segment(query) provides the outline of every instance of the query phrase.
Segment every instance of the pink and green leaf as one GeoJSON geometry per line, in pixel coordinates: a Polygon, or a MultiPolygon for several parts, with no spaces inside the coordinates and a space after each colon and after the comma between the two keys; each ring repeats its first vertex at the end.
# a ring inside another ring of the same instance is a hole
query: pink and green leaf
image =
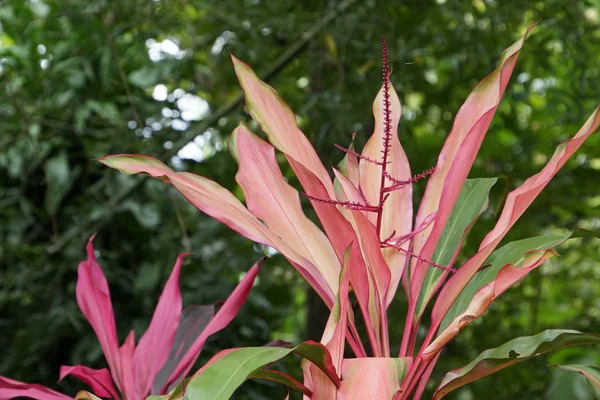
{"type": "Polygon", "coordinates": [[[471,382],[480,379],[500,370],[542,354],[562,349],[567,347],[600,343],[600,335],[580,332],[572,330],[548,330],[533,336],[516,338],[496,348],[486,350],[467,365],[447,373],[438,387],[433,398],[435,400],[439,400],[452,391],[471,382]]]}
{"type": "Polygon", "coordinates": [[[438,354],[448,342],[458,335],[463,328],[474,320],[478,318],[486,311],[490,304],[508,289],[528,275],[532,270],[538,267],[549,258],[557,255],[552,249],[546,250],[535,251],[527,253],[518,265],[506,264],[498,273],[494,280],[490,282],[477,291],[464,311],[458,315],[449,323],[448,327],[441,332],[434,341],[425,348],[421,353],[421,357],[425,360],[430,360],[438,354]]]}
{"type": "Polygon", "coordinates": [[[292,353],[297,354],[316,364],[329,378],[337,387],[341,384],[330,355],[325,346],[319,343],[308,341],[290,349],[277,347],[252,347],[226,350],[215,355],[201,372],[193,376],[186,389],[186,398],[195,399],[203,399],[224,400],[229,399],[238,387],[258,371],[267,365],[283,358],[292,353]]]}
{"type": "Polygon", "coordinates": [[[504,207],[496,225],[492,231],[487,234],[480,246],[479,251],[460,268],[447,282],[436,300],[432,313],[432,323],[426,339],[430,339],[437,330],[444,317],[462,291],[506,234],[554,176],[573,154],[591,134],[596,133],[600,128],[600,106],[594,112],[578,132],[570,139],[559,145],[551,159],[541,171],[526,180],[521,186],[509,193],[504,207]]]}
{"type": "MultiPolygon", "coordinates": [[[[534,26],[530,26],[522,37],[502,53],[498,67],[476,86],[456,115],[452,129],[439,155],[435,171],[430,177],[416,217],[416,226],[431,212],[437,211],[436,222],[413,240],[413,252],[418,254],[424,259],[430,259],[443,232],[458,197],[505,90],[525,40],[534,26]]],[[[414,258],[411,263],[411,301],[416,301],[428,266],[414,258]]]]}
{"type": "Polygon", "coordinates": [[[226,327],[237,314],[248,296],[263,263],[264,258],[256,262],[236,287],[199,336],[193,342],[188,348],[178,365],[174,368],[165,384],[159,391],[161,393],[174,382],[178,382],[186,376],[187,376],[199,356],[206,341],[210,336],[226,327]]]}
{"type": "Polygon", "coordinates": [[[440,325],[440,331],[442,331],[459,315],[465,311],[476,292],[496,278],[500,270],[507,264],[520,265],[523,261],[528,253],[534,251],[541,251],[555,248],[573,236],[573,233],[565,234],[553,234],[535,237],[511,242],[494,251],[485,261],[486,268],[477,272],[453,304],[440,325]]]}
{"type": "MultiPolygon", "coordinates": [[[[467,179],[464,185],[452,211],[431,260],[437,264],[446,267],[452,267],[464,239],[471,227],[479,217],[489,206],[489,194],[493,185],[497,182],[496,178],[467,179]]],[[[415,318],[420,318],[428,302],[444,280],[448,272],[438,268],[428,268],[420,292],[416,307],[415,318]]]]}
{"type": "Polygon", "coordinates": [[[260,369],[254,372],[250,377],[250,379],[262,379],[280,383],[309,397],[312,397],[312,391],[304,385],[292,377],[282,372],[276,370],[264,369],[260,369]]]}

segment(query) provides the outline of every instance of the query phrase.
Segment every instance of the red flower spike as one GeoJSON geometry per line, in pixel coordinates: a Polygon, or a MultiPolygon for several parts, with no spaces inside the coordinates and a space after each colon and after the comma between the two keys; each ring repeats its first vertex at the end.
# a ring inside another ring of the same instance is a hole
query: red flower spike
{"type": "Polygon", "coordinates": [[[432,174],[436,170],[435,166],[421,173],[414,176],[410,179],[406,180],[400,180],[395,178],[390,174],[388,172],[384,172],[385,177],[389,179],[394,185],[389,186],[384,189],[385,192],[389,192],[395,190],[400,189],[408,185],[426,177],[432,174]]]}
{"type": "Polygon", "coordinates": [[[379,201],[377,219],[377,226],[376,224],[378,235],[381,231],[381,225],[383,204],[385,200],[384,197],[386,168],[388,161],[388,157],[391,150],[391,112],[389,88],[389,61],[388,56],[387,43],[384,35],[381,36],[382,56],[383,61],[382,70],[383,89],[384,117],[384,128],[382,156],[382,166],[379,201]]]}
{"type": "Polygon", "coordinates": [[[351,149],[346,148],[341,146],[337,144],[334,144],[334,146],[343,152],[354,156],[367,162],[373,163],[373,164],[382,166],[384,164],[380,161],[377,161],[363,155],[351,149]]]}
{"type": "Polygon", "coordinates": [[[342,201],[334,200],[312,196],[305,193],[303,193],[303,196],[311,200],[327,204],[341,206],[352,210],[356,210],[372,212],[378,212],[378,207],[367,205],[369,204],[362,204],[358,202],[352,201],[342,201]]]}

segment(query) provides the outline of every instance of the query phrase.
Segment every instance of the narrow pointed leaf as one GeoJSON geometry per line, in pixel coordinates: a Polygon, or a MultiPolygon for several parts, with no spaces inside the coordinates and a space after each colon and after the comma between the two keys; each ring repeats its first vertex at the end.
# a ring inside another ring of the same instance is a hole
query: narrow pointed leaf
{"type": "Polygon", "coordinates": [[[290,349],[274,347],[252,347],[227,350],[214,356],[209,365],[191,379],[186,389],[184,399],[189,400],[201,399],[222,400],[229,399],[234,392],[242,383],[253,375],[258,370],[271,363],[281,359],[289,354],[294,353],[306,358],[320,367],[335,384],[339,385],[340,381],[337,375],[330,355],[325,347],[319,343],[308,341],[290,349]]]}
{"type": "MultiPolygon", "coordinates": [[[[530,26],[522,37],[502,53],[498,67],[478,84],[457,113],[452,129],[439,155],[435,171],[429,179],[416,218],[416,225],[432,212],[438,210],[435,223],[420,235],[416,236],[413,242],[413,251],[425,259],[430,259],[454,206],[505,90],[525,40],[533,26],[530,26]]],[[[417,296],[427,269],[425,265],[414,258],[411,263],[411,296],[417,296]]]]}
{"type": "Polygon", "coordinates": [[[561,244],[573,236],[571,232],[566,234],[552,234],[525,239],[508,243],[495,251],[485,260],[484,264],[489,266],[479,272],[477,272],[454,303],[445,317],[440,327],[440,332],[447,328],[450,322],[465,310],[473,297],[478,290],[495,279],[501,268],[508,264],[516,265],[520,265],[526,257],[527,253],[538,250],[545,250],[553,248],[561,244]]]}
{"type": "Polygon", "coordinates": [[[570,139],[559,145],[552,157],[540,172],[527,179],[521,186],[509,193],[504,207],[496,225],[492,231],[488,233],[481,244],[478,252],[470,259],[446,282],[435,303],[432,313],[432,323],[428,334],[428,338],[432,337],[445,315],[461,292],[509,230],[525,211],[559,170],[590,135],[597,132],[600,127],[600,106],[594,112],[578,132],[570,139]]]}
{"type": "Polygon", "coordinates": [[[103,398],[111,398],[117,400],[121,399],[114,386],[109,370],[105,368],[97,370],[80,365],[76,365],[74,366],[61,366],[59,376],[59,382],[69,375],[75,377],[88,385],[94,393],[103,398]]]}
{"type": "Polygon", "coordinates": [[[146,396],[137,392],[137,388],[134,381],[133,364],[133,359],[135,352],[135,335],[134,331],[130,331],[123,344],[119,349],[119,355],[121,363],[121,374],[123,386],[121,390],[122,397],[129,399],[139,399],[146,396]]]}
{"type": "MultiPolygon", "coordinates": [[[[242,87],[245,97],[247,110],[267,135],[271,144],[280,151],[284,153],[306,193],[315,197],[331,199],[335,198],[331,178],[319,158],[316,152],[304,134],[297,126],[294,113],[273,88],[259,79],[255,72],[246,64],[232,55],[235,72],[242,87]]],[[[325,231],[335,250],[341,263],[344,253],[352,239],[345,234],[345,227],[343,219],[336,209],[321,203],[310,201],[317,213],[325,231]]],[[[334,292],[328,302],[329,308],[333,302],[334,292]]]]}
{"type": "MultiPolygon", "coordinates": [[[[175,368],[181,361],[195,340],[202,332],[213,318],[215,309],[212,304],[207,306],[189,306],[184,309],[181,316],[181,321],[178,326],[174,342],[167,359],[154,381],[152,391],[155,394],[159,394],[161,390],[166,384],[168,379],[175,368]]],[[[166,389],[167,392],[171,390],[170,387],[166,389]]]]}
{"type": "Polygon", "coordinates": [[[600,335],[580,332],[572,330],[547,330],[539,334],[532,336],[516,338],[496,348],[486,350],[467,365],[446,374],[436,391],[433,400],[439,400],[450,392],[469,383],[482,378],[502,369],[542,354],[559,350],[563,348],[574,346],[600,343],[600,335]]]}
{"type": "Polygon", "coordinates": [[[237,314],[248,296],[258,273],[265,259],[261,259],[251,268],[227,299],[206,327],[189,348],[179,363],[174,369],[166,383],[161,390],[161,392],[171,385],[172,383],[181,381],[189,372],[193,366],[201,352],[205,342],[210,336],[226,327],[237,314]]]}
{"type": "Polygon", "coordinates": [[[7,378],[0,376],[0,400],[6,400],[18,397],[27,397],[39,400],[72,400],[72,397],[63,394],[37,384],[29,384],[7,378]]]}
{"type": "Polygon", "coordinates": [[[265,142],[252,133],[243,123],[235,129],[232,135],[232,142],[235,155],[239,162],[239,170],[236,176],[236,180],[243,189],[248,209],[257,217],[266,223],[270,230],[274,232],[296,252],[317,267],[320,276],[313,279],[324,279],[332,293],[337,293],[340,263],[333,248],[324,233],[309,219],[304,215],[300,202],[298,192],[286,182],[279,168],[273,146],[265,142]]]}
{"type": "Polygon", "coordinates": [[[180,272],[183,258],[189,254],[181,254],[178,258],[160,297],[148,329],[140,339],[133,358],[133,370],[137,393],[146,396],[150,391],[152,383],[167,359],[172,347],[181,317],[182,301],[179,285],[180,272]]]}
{"type": "Polygon", "coordinates": [[[304,134],[297,126],[294,112],[290,108],[272,87],[260,80],[252,68],[232,55],[232,59],[235,71],[245,96],[247,110],[255,121],[259,123],[262,129],[268,136],[269,140],[275,147],[301,164],[319,179],[329,194],[329,198],[333,198],[333,188],[330,176],[320,160],[316,152],[304,134]]]}
{"type": "Polygon", "coordinates": [[[97,262],[92,244],[94,237],[91,237],[87,245],[87,260],[80,263],[78,267],[78,278],[76,288],[76,297],[79,308],[92,327],[97,337],[106,359],[114,382],[120,390],[124,390],[121,374],[121,365],[116,327],[108,283],[105,276],[97,262]]]}
{"type": "Polygon", "coordinates": [[[448,327],[439,334],[437,338],[422,351],[422,358],[426,360],[430,360],[438,354],[446,344],[456,336],[463,328],[474,320],[478,318],[486,311],[490,304],[509,288],[529,274],[530,271],[538,267],[548,259],[557,254],[552,250],[543,250],[528,253],[518,266],[508,264],[503,267],[493,281],[482,287],[473,297],[465,311],[458,315],[449,323],[448,327]]]}
{"type": "MultiPolygon", "coordinates": [[[[497,182],[497,178],[480,178],[478,179],[468,179],[465,183],[457,200],[439,241],[431,261],[443,266],[451,267],[461,247],[463,241],[470,228],[483,212],[489,207],[489,193],[493,185],[497,182]]],[[[426,274],[420,290],[416,309],[415,318],[420,318],[427,304],[448,273],[438,268],[427,268],[426,274]]]]}

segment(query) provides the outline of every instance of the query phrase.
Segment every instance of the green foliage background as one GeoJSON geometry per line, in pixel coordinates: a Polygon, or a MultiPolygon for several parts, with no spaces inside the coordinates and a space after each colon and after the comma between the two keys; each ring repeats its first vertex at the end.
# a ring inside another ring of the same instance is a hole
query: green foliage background
{"type": "MultiPolygon", "coordinates": [[[[494,68],[501,52],[532,22],[542,19],[524,49],[504,99],[472,171],[471,177],[508,176],[504,183],[512,188],[540,169],[557,144],[576,131],[598,102],[600,75],[600,2],[593,0],[573,2],[561,0],[381,1],[140,0],[3,0],[0,7],[0,375],[45,384],[73,394],[82,386],[70,380],[56,385],[59,365],[81,363],[99,368],[105,362],[92,331],[77,308],[74,293],[77,263],[84,258],[84,244],[95,231],[100,262],[110,282],[120,338],[133,328],[139,336],[145,329],[163,284],[179,251],[194,252],[184,271],[181,285],[185,304],[208,304],[225,298],[241,276],[265,250],[196,211],[174,191],[159,182],[120,175],[91,160],[112,153],[145,153],[170,162],[174,167],[206,175],[242,196],[234,181],[237,165],[226,149],[228,136],[239,120],[250,120],[239,101],[239,90],[228,56],[228,49],[267,78],[296,111],[300,123],[326,164],[335,164],[343,157],[332,144],[348,144],[355,130],[359,150],[373,130],[371,104],[380,84],[380,34],[386,34],[394,70],[392,79],[405,107],[399,135],[415,172],[432,167],[457,110],[475,84],[494,68]],[[185,112],[190,103],[206,110],[201,116],[185,112]]],[[[447,370],[464,365],[481,351],[518,336],[557,326],[599,332],[600,250],[597,241],[577,239],[559,249],[564,257],[554,260],[502,297],[482,319],[468,327],[442,356],[434,374],[436,383],[447,370]]],[[[286,260],[276,256],[268,261],[245,307],[233,323],[207,343],[201,362],[222,348],[264,344],[276,338],[297,342],[318,334],[323,311],[286,260]]],[[[578,227],[600,229],[600,137],[595,136],[563,169],[508,236],[512,240],[578,227]]],[[[488,398],[490,387],[496,399],[584,399],[592,397],[581,377],[547,369],[547,363],[569,360],[598,362],[596,352],[574,351],[532,361],[466,387],[448,398],[469,399],[488,398]]],[[[492,210],[475,226],[462,254],[470,255],[491,226],[504,188],[496,189],[492,210]]],[[[239,399],[276,399],[285,396],[282,388],[252,382],[239,390],[239,399]]],[[[391,310],[392,344],[398,346],[406,312],[401,299],[391,310]]],[[[292,360],[281,367],[298,375],[297,363],[292,360]]],[[[283,172],[296,184],[290,169],[286,164],[283,172]]]]}

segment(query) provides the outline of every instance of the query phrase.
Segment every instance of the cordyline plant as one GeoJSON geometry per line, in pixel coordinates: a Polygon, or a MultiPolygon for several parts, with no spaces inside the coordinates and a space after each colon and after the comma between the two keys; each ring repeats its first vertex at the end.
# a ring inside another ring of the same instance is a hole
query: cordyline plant
{"type": "MultiPolygon", "coordinates": [[[[246,299],[262,264],[262,259],[253,266],[216,313],[214,306],[190,306],[182,310],[182,300],[179,287],[179,277],[183,260],[188,254],[179,255],[161,295],[148,328],[136,346],[134,331],[130,332],[122,345],[118,345],[117,332],[108,283],[95,257],[92,236],[87,246],[87,260],[79,263],[76,297],[80,309],[94,330],[109,367],[97,370],[82,365],[62,366],[60,370],[60,380],[70,375],[79,379],[89,386],[95,394],[80,390],[75,399],[96,400],[98,396],[111,399],[144,400],[150,393],[160,395],[169,391],[187,376],[201,352],[208,337],[226,327],[235,316],[246,299]]],[[[39,385],[24,383],[0,376],[0,400],[16,397],[29,397],[41,400],[66,400],[74,398],[39,385]]]]}
{"type": "MultiPolygon", "coordinates": [[[[489,194],[496,178],[466,179],[504,92],[530,27],[523,37],[503,52],[498,67],[477,85],[459,111],[434,168],[414,176],[396,133],[402,107],[390,80],[386,43],[383,37],[383,85],[374,102],[375,131],[360,154],[351,147],[342,149],[347,154],[331,178],[309,141],[296,124],[295,115],[273,88],[261,81],[250,67],[232,55],[234,68],[245,95],[247,110],[269,138],[268,144],[242,123],[232,134],[231,146],[240,168],[235,178],[243,190],[246,206],[222,186],[206,178],[186,172],[176,172],[160,161],[143,155],[113,155],[99,161],[126,174],[145,173],[168,182],[199,209],[256,242],[273,247],[286,257],[332,310],[320,344],[308,341],[296,348],[246,348],[225,351],[215,356],[209,367],[199,371],[182,392],[189,399],[226,399],[246,378],[258,375],[283,382],[314,399],[420,399],[443,347],[469,323],[483,314],[493,300],[555,254],[553,248],[575,234],[539,236],[509,243],[496,251],[498,244],[567,160],[600,125],[600,112],[597,108],[577,133],[558,147],[543,169],[508,194],[495,227],[483,239],[476,254],[460,266],[454,264],[467,232],[487,207],[489,194]],[[408,299],[408,313],[399,354],[390,354],[386,311],[401,286],[408,299]],[[319,218],[324,232],[303,214],[298,191],[286,182],[277,164],[275,149],[283,153],[299,180],[319,218]],[[300,353],[312,362],[303,361],[304,383],[262,367],[292,352],[300,353]],[[366,329],[369,353],[358,334],[355,312],[348,302],[350,291],[355,298],[366,329]],[[417,212],[413,217],[412,183],[428,176],[428,182],[417,212]],[[417,335],[424,312],[433,300],[431,316],[426,336],[418,344],[417,335]],[[344,358],[346,341],[356,357],[344,358]]],[[[531,337],[519,338],[483,353],[468,366],[448,373],[438,387],[433,398],[440,399],[451,390],[530,357],[570,345],[599,342],[600,336],[565,330],[550,330],[531,337]]]]}

